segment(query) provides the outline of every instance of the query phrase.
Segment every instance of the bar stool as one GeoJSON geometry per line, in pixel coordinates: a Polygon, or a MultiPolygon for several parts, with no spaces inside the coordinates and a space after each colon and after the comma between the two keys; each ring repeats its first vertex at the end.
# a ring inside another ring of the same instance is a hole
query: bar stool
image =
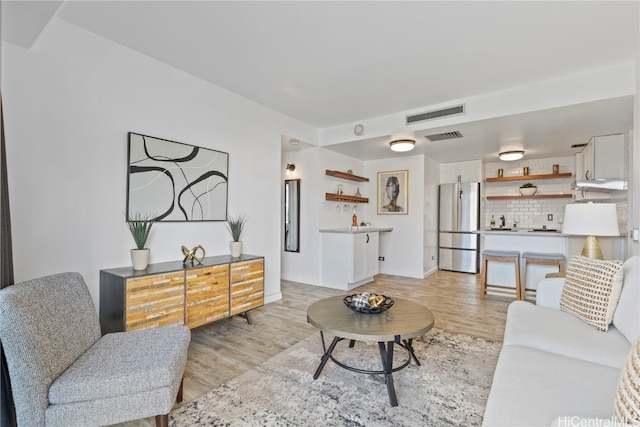
{"type": "Polygon", "coordinates": [[[519,251],[483,250],[482,255],[481,289],[481,300],[485,297],[489,288],[494,292],[512,295],[514,291],[516,299],[520,299],[520,267],[519,263],[520,255],[519,251]],[[497,262],[507,262],[514,263],[515,275],[515,286],[513,287],[501,285],[496,285],[487,283],[488,271],[488,266],[490,261],[497,262]]]}
{"type": "Polygon", "coordinates": [[[551,273],[546,276],[555,275],[561,276],[565,270],[565,256],[561,253],[549,253],[527,252],[522,253],[523,262],[523,268],[520,295],[521,299],[525,299],[528,291],[534,295],[531,296],[535,297],[536,289],[530,288],[527,287],[527,265],[530,264],[553,265],[558,267],[558,273],[551,273]]]}

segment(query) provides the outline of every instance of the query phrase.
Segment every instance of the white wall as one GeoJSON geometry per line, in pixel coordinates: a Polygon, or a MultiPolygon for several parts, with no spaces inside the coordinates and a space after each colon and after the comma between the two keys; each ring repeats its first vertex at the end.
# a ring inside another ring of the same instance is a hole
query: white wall
{"type": "Polygon", "coordinates": [[[425,155],[424,160],[424,233],[423,252],[424,250],[423,268],[425,277],[438,270],[438,225],[439,203],[438,197],[439,171],[440,167],[438,163],[425,155]]]}
{"type": "Polygon", "coordinates": [[[282,261],[282,279],[316,285],[320,285],[320,228],[350,227],[353,213],[353,204],[330,202],[325,200],[325,193],[334,193],[338,184],[342,184],[344,193],[353,195],[359,187],[362,197],[369,197],[370,204],[357,204],[358,219],[370,221],[370,207],[372,198],[371,191],[376,191],[373,182],[365,183],[345,180],[325,175],[325,169],[347,172],[350,168],[355,175],[365,176],[364,162],[321,148],[308,148],[304,150],[282,153],[283,168],[288,163],[295,163],[296,169],[292,177],[301,179],[301,240],[299,253],[283,252],[282,261]],[[348,209],[343,209],[346,204],[348,209]]]}
{"type": "Polygon", "coordinates": [[[368,220],[375,226],[388,226],[393,228],[392,232],[380,233],[380,256],[385,256],[385,261],[380,262],[379,273],[417,278],[424,278],[424,238],[425,176],[425,161],[423,155],[410,155],[405,157],[372,161],[366,162],[365,167],[366,175],[375,184],[378,172],[408,169],[409,173],[409,190],[408,213],[404,215],[379,215],[375,214],[376,204],[376,195],[371,193],[369,207],[373,213],[372,220],[368,220]]]}
{"type": "MultiPolygon", "coordinates": [[[[134,244],[124,221],[126,194],[127,132],[131,131],[229,152],[229,210],[231,214],[246,213],[249,218],[243,237],[245,253],[265,255],[265,294],[268,301],[280,298],[280,268],[281,134],[295,134],[310,142],[317,138],[315,130],[301,123],[55,18],[33,48],[27,50],[8,43],[2,43],[2,89],[7,147],[16,282],[64,271],[78,271],[86,278],[94,301],[98,302],[100,269],[130,265],[129,250],[134,244]]],[[[223,222],[159,223],[154,226],[148,244],[151,249],[151,263],[182,259],[181,246],[203,245],[208,255],[228,254],[229,236],[223,222]]]]}
{"type": "Polygon", "coordinates": [[[380,256],[385,256],[385,261],[380,263],[380,273],[419,278],[424,277],[426,269],[436,269],[437,237],[436,233],[437,199],[424,200],[427,194],[437,194],[438,166],[436,162],[421,155],[392,159],[364,162],[321,148],[311,148],[300,151],[284,153],[282,157],[283,168],[286,163],[296,163],[296,169],[292,177],[301,179],[301,234],[300,253],[282,252],[282,277],[286,280],[316,285],[320,284],[320,229],[350,226],[353,213],[353,204],[326,201],[324,193],[335,193],[338,184],[342,184],[344,193],[353,196],[358,188],[362,196],[369,198],[369,203],[356,205],[358,221],[366,221],[375,226],[392,226],[394,231],[380,233],[380,256]],[[376,215],[376,184],[378,171],[409,169],[409,213],[405,215],[376,215]],[[346,172],[349,168],[357,175],[369,178],[369,182],[355,182],[325,175],[326,169],[346,172]],[[425,246],[434,257],[434,261],[426,262],[425,246]],[[431,230],[425,230],[425,224],[430,224],[431,230]],[[425,166],[430,170],[425,177],[425,166]],[[425,214],[425,207],[429,210],[430,214],[425,214]]]}

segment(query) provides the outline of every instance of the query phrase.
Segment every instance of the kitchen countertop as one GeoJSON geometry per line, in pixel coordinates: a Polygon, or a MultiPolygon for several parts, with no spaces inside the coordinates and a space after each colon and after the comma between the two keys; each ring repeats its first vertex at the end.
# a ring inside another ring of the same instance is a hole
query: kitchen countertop
{"type": "Polygon", "coordinates": [[[517,235],[524,236],[522,235],[531,236],[550,236],[554,237],[563,236],[570,236],[567,234],[565,234],[560,231],[533,231],[532,229],[502,230],[497,230],[487,229],[482,232],[483,234],[488,235],[517,235]]]}
{"type": "Polygon", "coordinates": [[[331,233],[354,234],[373,232],[389,232],[394,229],[390,227],[382,227],[366,226],[361,227],[344,227],[321,229],[319,230],[320,232],[331,233]]]}

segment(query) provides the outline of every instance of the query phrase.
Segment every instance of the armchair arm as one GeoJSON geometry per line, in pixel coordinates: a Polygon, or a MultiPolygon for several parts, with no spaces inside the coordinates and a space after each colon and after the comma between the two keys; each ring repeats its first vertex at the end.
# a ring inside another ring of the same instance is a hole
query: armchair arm
{"type": "Polygon", "coordinates": [[[540,281],[537,286],[536,295],[536,305],[549,308],[560,309],[560,301],[564,284],[564,278],[547,278],[540,281]]]}

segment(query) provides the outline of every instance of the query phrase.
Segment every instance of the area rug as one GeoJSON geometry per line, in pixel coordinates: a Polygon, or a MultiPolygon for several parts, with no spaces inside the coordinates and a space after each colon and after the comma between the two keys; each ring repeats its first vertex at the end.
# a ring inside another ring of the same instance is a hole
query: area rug
{"type": "MultiPolygon", "coordinates": [[[[322,347],[319,334],[312,335],[258,366],[170,413],[170,426],[455,426],[473,426],[481,424],[483,414],[501,344],[464,335],[452,334],[434,329],[421,338],[414,340],[414,349],[422,365],[412,363],[404,369],[393,374],[399,406],[391,407],[383,375],[360,374],[346,370],[329,361],[317,381],[312,378],[322,356],[322,347]]],[[[350,349],[347,341],[341,341],[334,352],[336,359],[351,366],[372,370],[381,370],[380,355],[377,344],[358,342],[350,349]]],[[[394,353],[394,367],[407,358],[406,351],[396,346],[394,353]]]]}

